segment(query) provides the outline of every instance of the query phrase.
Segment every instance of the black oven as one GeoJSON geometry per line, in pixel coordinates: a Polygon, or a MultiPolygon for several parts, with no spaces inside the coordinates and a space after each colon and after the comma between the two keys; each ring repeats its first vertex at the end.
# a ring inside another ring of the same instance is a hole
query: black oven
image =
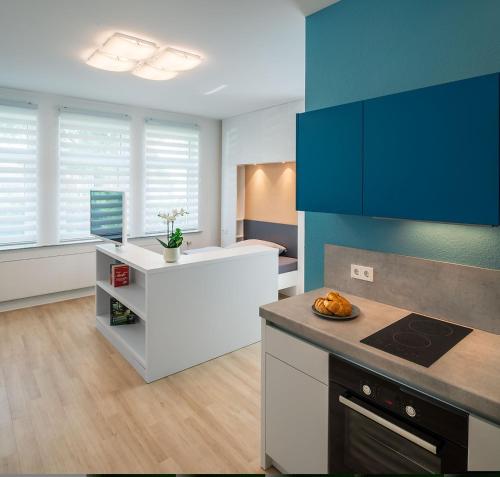
{"type": "Polygon", "coordinates": [[[410,474],[466,472],[467,467],[468,414],[447,404],[406,387],[394,381],[334,356],[330,356],[329,421],[329,473],[389,473],[410,474]]]}

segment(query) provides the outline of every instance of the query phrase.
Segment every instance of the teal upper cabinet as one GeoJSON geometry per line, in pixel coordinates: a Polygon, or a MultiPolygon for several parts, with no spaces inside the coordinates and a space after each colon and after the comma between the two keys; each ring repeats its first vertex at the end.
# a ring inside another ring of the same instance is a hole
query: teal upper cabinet
{"type": "Polygon", "coordinates": [[[297,146],[296,159],[297,181],[297,210],[352,214],[362,214],[362,132],[363,104],[359,102],[305,113],[297,115],[297,146]]]}
{"type": "Polygon", "coordinates": [[[379,98],[366,101],[364,107],[364,148],[363,215],[462,223],[499,225],[499,76],[494,74],[379,98]]]}

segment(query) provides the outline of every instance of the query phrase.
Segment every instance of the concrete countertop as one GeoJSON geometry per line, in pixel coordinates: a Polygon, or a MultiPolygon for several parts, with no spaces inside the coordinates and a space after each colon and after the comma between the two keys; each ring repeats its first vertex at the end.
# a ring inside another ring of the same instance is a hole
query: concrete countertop
{"type": "Polygon", "coordinates": [[[422,366],[361,343],[360,340],[408,315],[411,311],[380,303],[345,293],[340,293],[361,309],[361,315],[354,320],[342,321],[325,320],[317,316],[310,310],[315,298],[326,295],[330,289],[323,288],[260,307],[260,316],[284,330],[320,346],[334,353],[347,358],[414,388],[453,404],[465,410],[500,424],[500,336],[476,329],[428,368],[422,366]]]}

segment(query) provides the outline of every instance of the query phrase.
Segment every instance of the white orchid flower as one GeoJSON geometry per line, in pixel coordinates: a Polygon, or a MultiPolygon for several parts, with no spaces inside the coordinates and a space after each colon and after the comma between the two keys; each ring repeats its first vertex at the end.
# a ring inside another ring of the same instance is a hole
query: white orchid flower
{"type": "Polygon", "coordinates": [[[160,212],[159,214],[158,212],[158,217],[164,221],[168,223],[173,222],[175,219],[175,217],[171,215],[164,212],[160,212]]]}
{"type": "Polygon", "coordinates": [[[189,212],[183,208],[179,209],[175,208],[171,210],[173,211],[168,212],[168,213],[164,211],[158,213],[157,216],[161,219],[168,224],[175,222],[176,218],[179,216],[183,216],[189,214],[189,212]]]}

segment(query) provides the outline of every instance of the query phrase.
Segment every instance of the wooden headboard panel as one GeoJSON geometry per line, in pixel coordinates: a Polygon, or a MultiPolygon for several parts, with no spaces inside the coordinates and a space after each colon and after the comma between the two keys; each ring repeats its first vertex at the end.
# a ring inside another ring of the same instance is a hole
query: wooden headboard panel
{"type": "Polygon", "coordinates": [[[297,225],[281,224],[268,222],[249,220],[244,220],[244,239],[257,239],[269,241],[285,246],[288,250],[282,255],[290,257],[297,258],[298,244],[297,245],[298,235],[298,229],[297,225]]]}

